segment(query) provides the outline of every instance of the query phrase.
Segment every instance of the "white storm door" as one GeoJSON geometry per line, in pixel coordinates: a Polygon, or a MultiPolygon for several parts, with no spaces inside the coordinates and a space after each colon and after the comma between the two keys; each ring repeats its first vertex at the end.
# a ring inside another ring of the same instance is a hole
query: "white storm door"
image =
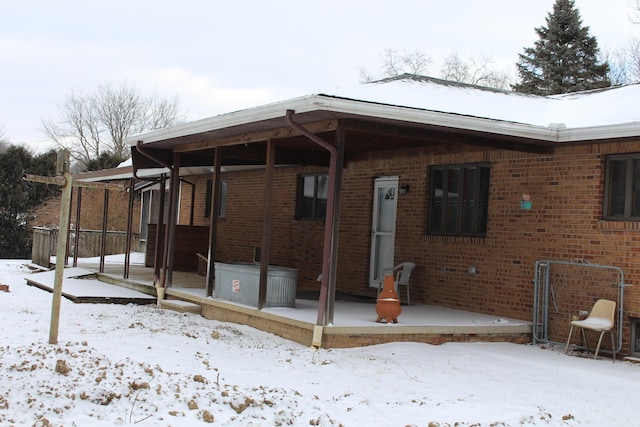
{"type": "Polygon", "coordinates": [[[391,269],[394,264],[394,256],[397,200],[398,190],[398,177],[382,177],[376,179],[374,183],[374,191],[373,210],[369,285],[378,289],[379,284],[384,280],[384,270],[391,269]]]}

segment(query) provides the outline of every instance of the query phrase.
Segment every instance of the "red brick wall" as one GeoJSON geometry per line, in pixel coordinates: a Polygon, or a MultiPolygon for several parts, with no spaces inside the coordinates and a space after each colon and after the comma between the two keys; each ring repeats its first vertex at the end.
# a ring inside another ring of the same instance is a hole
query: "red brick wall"
{"type": "MultiPolygon", "coordinates": [[[[324,221],[295,221],[295,211],[296,179],[298,173],[306,173],[317,169],[291,168],[276,168],[272,206],[270,263],[299,269],[299,288],[314,289],[318,287],[317,277],[321,270],[322,246],[324,227],[324,221]]],[[[223,262],[249,262],[253,260],[254,247],[260,247],[263,229],[264,199],[264,170],[251,170],[249,171],[224,173],[223,179],[227,182],[226,216],[218,221],[218,238],[216,248],[216,260],[223,262]]],[[[196,186],[194,218],[194,225],[209,225],[209,219],[204,217],[204,209],[206,193],[206,181],[210,176],[189,177],[196,186]]],[[[180,225],[189,222],[190,187],[183,184],[181,198],[180,225]]]]}
{"type": "MultiPolygon", "coordinates": [[[[504,151],[481,151],[436,155],[426,153],[392,154],[383,159],[371,159],[349,162],[343,173],[338,261],[337,289],[350,293],[375,296],[375,290],[368,286],[373,182],[377,176],[398,176],[400,185],[410,185],[409,193],[399,196],[397,221],[395,262],[414,261],[417,265],[411,283],[412,301],[439,305],[528,320],[532,319],[534,262],[541,259],[568,260],[580,259],[597,264],[620,266],[624,271],[627,283],[640,284],[640,228],[637,223],[602,221],[605,154],[640,151],[640,142],[558,148],[552,156],[504,151]],[[491,163],[491,179],[489,199],[487,238],[450,238],[426,235],[428,166],[480,161],[491,163]],[[531,195],[532,210],[520,210],[520,198],[525,193],[531,195]],[[477,266],[478,274],[468,274],[470,265],[477,266]]],[[[295,221],[296,174],[323,170],[315,168],[277,168],[275,173],[271,236],[270,261],[275,264],[298,268],[300,288],[317,289],[316,277],[320,273],[324,221],[295,221]]],[[[219,222],[217,260],[252,261],[254,247],[261,244],[264,182],[264,170],[224,173],[228,186],[226,218],[219,222]]],[[[188,179],[196,184],[194,225],[208,225],[204,215],[204,195],[207,177],[193,177],[188,179]]],[[[640,287],[630,287],[625,290],[625,317],[640,317],[640,287]]],[[[186,206],[191,198],[190,189],[183,185],[181,207],[186,206]]],[[[180,224],[188,220],[187,209],[181,209],[180,224]]],[[[628,339],[628,322],[624,323],[625,346],[628,339]]],[[[585,304],[598,296],[590,295],[584,298],[585,304]]],[[[559,316],[559,323],[571,320],[559,316]]]]}

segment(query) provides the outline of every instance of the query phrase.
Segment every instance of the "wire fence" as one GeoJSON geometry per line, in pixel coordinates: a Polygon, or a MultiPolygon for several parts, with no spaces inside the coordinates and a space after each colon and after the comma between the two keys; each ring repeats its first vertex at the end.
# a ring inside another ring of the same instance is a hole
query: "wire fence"
{"type": "MultiPolygon", "coordinates": [[[[569,335],[570,321],[585,317],[598,299],[606,299],[616,301],[616,308],[617,312],[615,328],[617,332],[617,351],[621,349],[623,327],[622,316],[624,304],[624,288],[630,285],[624,284],[624,272],[617,266],[592,264],[581,260],[568,261],[540,260],[535,262],[534,291],[534,305],[533,334],[534,342],[540,342],[565,343],[569,335]]],[[[587,334],[587,340],[590,347],[597,339],[597,334],[587,334]]],[[[579,344],[580,334],[575,334],[576,340],[573,344],[579,344]]]]}

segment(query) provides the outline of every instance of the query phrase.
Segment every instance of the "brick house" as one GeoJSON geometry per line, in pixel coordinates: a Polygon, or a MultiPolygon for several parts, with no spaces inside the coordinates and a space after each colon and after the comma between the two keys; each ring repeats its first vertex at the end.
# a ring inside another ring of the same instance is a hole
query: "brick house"
{"type": "Polygon", "coordinates": [[[330,309],[335,293],[375,297],[384,269],[403,261],[416,262],[411,289],[411,302],[438,305],[530,321],[537,310],[537,260],[568,261],[551,274],[545,339],[563,341],[572,315],[589,308],[598,297],[621,301],[619,336],[623,353],[637,355],[640,351],[640,293],[628,284],[640,283],[640,202],[634,191],[640,180],[640,115],[634,105],[640,86],[635,85],[554,97],[536,97],[407,75],[376,85],[363,85],[345,95],[312,95],[214,117],[130,138],[134,170],[138,173],[165,172],[170,193],[164,209],[174,209],[179,228],[164,235],[174,256],[168,269],[194,269],[195,252],[209,254],[208,292],[213,293],[213,262],[258,261],[298,269],[298,291],[318,291],[327,298],[325,320],[330,323],[330,309]],[[608,268],[590,270],[590,266],[619,267],[624,273],[624,287],[608,268]],[[188,234],[192,237],[178,249],[177,241],[188,234]]]}

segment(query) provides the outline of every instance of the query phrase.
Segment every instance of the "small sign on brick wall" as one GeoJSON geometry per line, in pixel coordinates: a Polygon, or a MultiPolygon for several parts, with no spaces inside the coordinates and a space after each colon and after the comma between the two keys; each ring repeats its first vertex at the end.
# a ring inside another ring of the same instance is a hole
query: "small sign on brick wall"
{"type": "Polygon", "coordinates": [[[520,206],[521,210],[531,210],[532,206],[531,196],[528,194],[523,194],[520,202],[520,206]]]}

